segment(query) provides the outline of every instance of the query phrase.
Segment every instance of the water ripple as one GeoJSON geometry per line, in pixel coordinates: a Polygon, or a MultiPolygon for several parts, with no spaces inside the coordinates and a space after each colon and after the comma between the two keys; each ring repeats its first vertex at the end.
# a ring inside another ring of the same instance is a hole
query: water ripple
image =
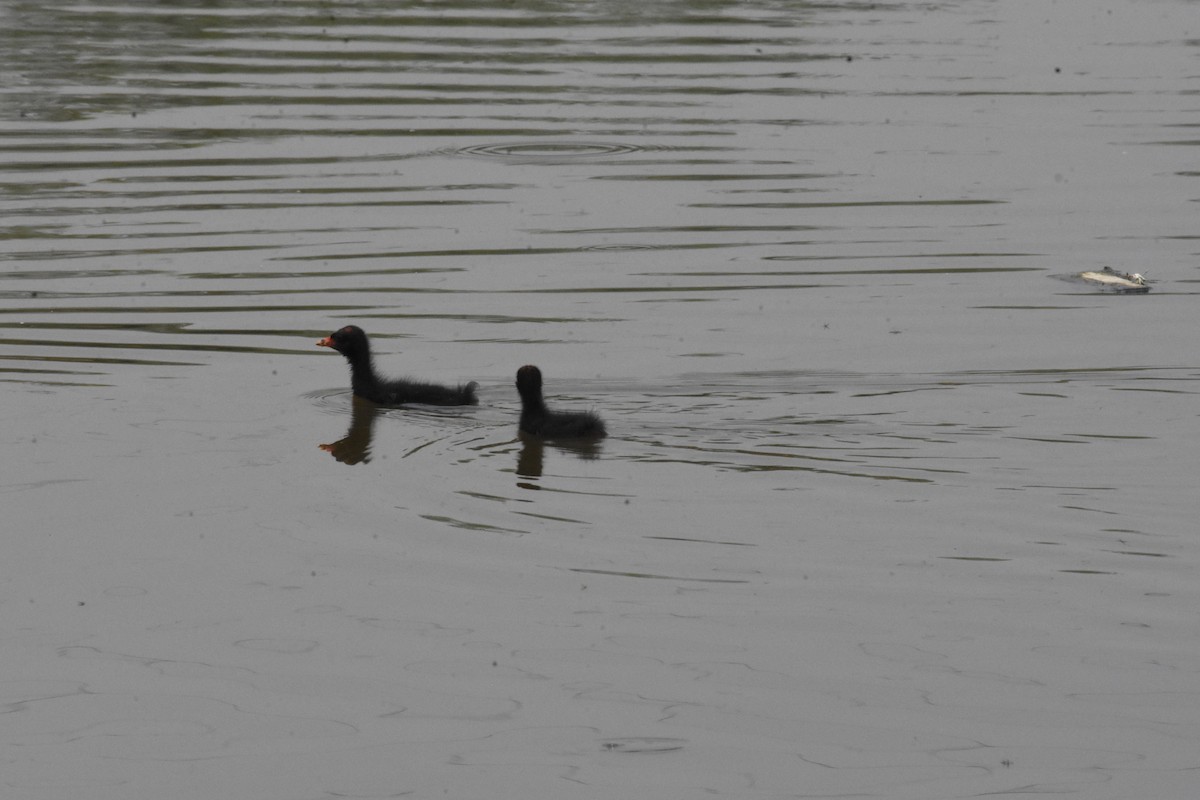
{"type": "Polygon", "coordinates": [[[462,156],[491,158],[520,163],[534,163],[555,164],[570,160],[587,159],[601,159],[641,152],[654,148],[631,144],[563,140],[557,141],[508,142],[474,145],[456,149],[450,152],[462,156]]]}

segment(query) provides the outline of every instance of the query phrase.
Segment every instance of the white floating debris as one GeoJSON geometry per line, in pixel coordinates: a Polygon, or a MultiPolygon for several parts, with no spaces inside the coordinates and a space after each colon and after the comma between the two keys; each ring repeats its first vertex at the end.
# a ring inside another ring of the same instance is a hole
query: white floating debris
{"type": "Polygon", "coordinates": [[[1108,291],[1124,293],[1144,293],[1149,292],[1150,288],[1146,279],[1139,273],[1121,273],[1105,265],[1101,271],[1087,271],[1061,276],[1069,280],[1080,280],[1108,291]]]}

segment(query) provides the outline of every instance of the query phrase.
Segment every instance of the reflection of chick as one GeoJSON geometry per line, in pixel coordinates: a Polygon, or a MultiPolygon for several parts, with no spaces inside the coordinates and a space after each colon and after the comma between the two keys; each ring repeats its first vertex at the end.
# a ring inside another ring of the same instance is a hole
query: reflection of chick
{"type": "Polygon", "coordinates": [[[374,421],[380,409],[373,403],[356,396],[353,396],[351,425],[345,437],[334,443],[318,445],[321,449],[329,453],[340,462],[349,465],[370,462],[370,448],[374,421]]]}
{"type": "Polygon", "coordinates": [[[516,470],[519,477],[532,478],[541,477],[543,473],[544,455],[544,443],[536,437],[521,435],[522,447],[519,454],[516,470]]]}

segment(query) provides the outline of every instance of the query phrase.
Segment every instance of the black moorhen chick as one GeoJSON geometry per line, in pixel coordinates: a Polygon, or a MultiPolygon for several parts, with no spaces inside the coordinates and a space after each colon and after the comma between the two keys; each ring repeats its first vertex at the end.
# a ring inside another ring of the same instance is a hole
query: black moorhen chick
{"type": "Polygon", "coordinates": [[[473,405],[478,403],[476,395],[477,382],[473,382],[455,387],[404,379],[384,379],[377,375],[374,369],[367,335],[361,328],[352,325],[343,327],[315,344],[331,348],[341,353],[349,363],[352,376],[352,390],[355,395],[382,405],[398,405],[410,403],[419,403],[435,405],[473,405]]]}
{"type": "Polygon", "coordinates": [[[526,364],[517,371],[516,384],[522,403],[519,427],[522,432],[548,439],[598,439],[606,436],[606,428],[599,416],[591,412],[561,412],[548,410],[542,395],[542,374],[538,367],[526,364]]]}

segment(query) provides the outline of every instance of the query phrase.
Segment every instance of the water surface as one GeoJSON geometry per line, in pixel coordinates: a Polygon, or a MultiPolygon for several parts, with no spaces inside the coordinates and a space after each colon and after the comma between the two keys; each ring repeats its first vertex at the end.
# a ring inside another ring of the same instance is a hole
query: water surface
{"type": "Polygon", "coordinates": [[[1196,694],[1194,482],[1200,366],[1194,353],[1196,8],[1189,2],[754,3],[360,3],[12,4],[0,12],[0,364],[6,542],[0,584],[10,641],[1,674],[7,792],[16,797],[761,797],[1192,796],[1200,725],[1196,694]],[[447,382],[480,381],[479,407],[380,409],[352,401],[343,360],[314,341],[348,322],[370,331],[383,370],[447,382]],[[612,435],[594,448],[544,445],[517,437],[514,373],[525,362],[542,367],[552,404],[600,411],[612,435]],[[1148,296],[1115,296],[1053,277],[1108,265],[1155,281],[1148,296]]]}

